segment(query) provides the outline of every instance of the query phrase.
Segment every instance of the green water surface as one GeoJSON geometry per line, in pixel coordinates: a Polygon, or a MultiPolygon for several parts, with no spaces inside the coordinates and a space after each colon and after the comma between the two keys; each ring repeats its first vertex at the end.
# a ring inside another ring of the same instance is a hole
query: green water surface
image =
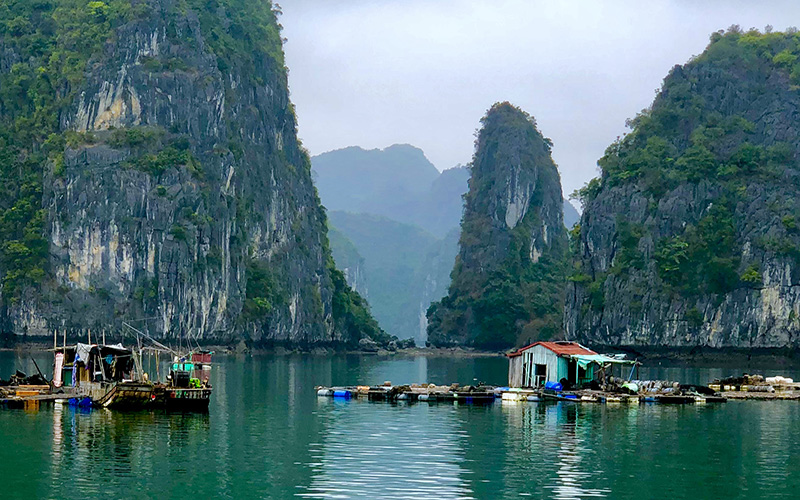
{"type": "MultiPolygon", "coordinates": [[[[209,414],[124,413],[44,405],[36,412],[0,409],[0,498],[436,498],[611,498],[615,499],[800,498],[800,402],[736,402],[693,406],[502,403],[476,407],[450,404],[396,404],[333,400],[315,397],[314,385],[395,382],[471,383],[479,381],[500,385],[506,381],[507,364],[504,358],[386,358],[345,355],[332,357],[296,356],[220,356],[211,378],[215,390],[209,414]]],[[[642,370],[641,376],[677,379],[695,383],[742,370],[656,367],[642,370]]],[[[7,379],[15,368],[36,372],[28,355],[0,351],[0,377],[7,379]]],[[[762,373],[800,377],[798,372],[765,368],[762,373]]],[[[48,375],[51,369],[47,354],[35,356],[48,375]]]]}

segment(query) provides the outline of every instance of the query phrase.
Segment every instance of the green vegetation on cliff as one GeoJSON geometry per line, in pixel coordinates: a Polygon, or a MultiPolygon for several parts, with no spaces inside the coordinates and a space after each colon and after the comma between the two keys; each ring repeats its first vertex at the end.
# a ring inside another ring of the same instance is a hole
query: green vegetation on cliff
{"type": "Polygon", "coordinates": [[[508,103],[497,103],[483,117],[471,169],[471,176],[461,228],[460,249],[452,275],[448,295],[428,309],[429,341],[435,345],[460,344],[489,349],[502,349],[534,340],[552,338],[560,333],[563,307],[563,284],[567,238],[563,222],[560,177],[550,155],[551,143],[537,130],[533,117],[508,103]]]}
{"type": "MultiPolygon", "coordinates": [[[[714,33],[707,50],[684,67],[675,67],[653,105],[628,123],[633,131],[609,147],[599,163],[603,173],[599,183],[595,180],[577,193],[584,203],[590,203],[601,190],[633,182],[649,195],[653,210],[663,196],[685,183],[714,182],[716,191],[714,203],[698,222],[687,225],[683,232],[657,241],[654,256],[661,281],[672,289],[688,295],[700,293],[723,294],[748,283],[739,279],[738,271],[741,266],[741,241],[737,241],[733,216],[736,204],[742,201],[747,184],[755,180],[779,182],[787,167],[796,165],[797,145],[763,123],[756,123],[750,119],[758,109],[732,106],[737,98],[746,98],[751,106],[774,97],[775,90],[764,82],[779,83],[789,92],[797,93],[800,82],[800,33],[743,33],[735,27],[724,33],[714,33]],[[720,88],[735,84],[739,96],[697,91],[712,86],[720,88]]],[[[615,266],[626,269],[631,264],[617,260],[615,266]]],[[[643,233],[631,244],[635,247],[643,233]]]]}
{"type": "Polygon", "coordinates": [[[356,339],[369,338],[383,345],[393,340],[397,337],[388,334],[381,329],[377,322],[372,316],[368,305],[361,295],[347,284],[344,274],[336,268],[331,256],[328,262],[328,266],[333,284],[332,312],[337,330],[356,345],[356,339]]]}
{"type": "MultiPolygon", "coordinates": [[[[45,314],[51,303],[72,292],[69,301],[76,305],[91,294],[102,297],[106,324],[125,314],[144,312],[128,307],[137,303],[146,310],[162,307],[172,310],[180,301],[194,300],[211,289],[205,305],[179,313],[209,329],[210,300],[222,301],[217,328],[242,310],[244,319],[269,325],[281,321],[280,335],[287,335],[287,321],[294,323],[296,311],[306,324],[292,325],[290,334],[324,342],[325,327],[333,338],[356,344],[363,335],[384,340],[363,299],[341,283],[329,253],[325,216],[311,182],[310,160],[296,138],[294,113],[288,95],[278,11],[270,1],[228,0],[9,0],[0,4],[0,298],[5,306],[18,303],[28,289],[38,313],[45,314]],[[118,194],[118,199],[87,200],[82,213],[101,234],[102,243],[92,243],[107,255],[88,267],[72,261],[81,257],[86,229],[70,221],[71,206],[46,206],[56,197],[65,195],[64,184],[92,186],[92,196],[118,194]],[[140,268],[148,244],[165,245],[164,258],[195,261],[168,272],[155,261],[140,268]],[[123,191],[137,182],[150,199],[138,208],[123,191]],[[124,259],[129,282],[109,284],[119,271],[117,259],[124,259]],[[292,239],[259,241],[256,235],[281,230],[292,239]],[[93,214],[92,204],[119,207],[120,213],[93,214]],[[205,95],[194,107],[180,93],[189,88],[188,96],[205,95]],[[106,241],[119,227],[123,227],[123,240],[106,241]],[[150,243],[129,241],[147,232],[150,243]],[[135,255],[113,253],[125,244],[135,255]],[[263,188],[279,191],[284,198],[272,197],[263,188]],[[155,85],[166,96],[149,94],[155,85]]],[[[161,328],[190,328],[171,318],[161,328]]],[[[8,316],[0,318],[1,328],[15,328],[8,316]]],[[[85,328],[78,310],[76,329],[85,328]]]]}
{"type": "Polygon", "coordinates": [[[684,182],[696,182],[707,179],[730,181],[732,185],[750,178],[779,176],[787,164],[793,162],[797,145],[777,135],[764,136],[766,124],[753,121],[760,110],[734,106],[738,100],[746,99],[754,106],[775,96],[775,83],[792,93],[800,89],[800,33],[760,33],[754,30],[743,33],[735,27],[727,32],[714,32],[707,50],[684,66],[677,66],[667,78],[654,104],[629,122],[632,132],[610,146],[600,161],[603,185],[608,187],[635,180],[656,197],[684,182]],[[703,92],[710,87],[724,88],[728,84],[737,87],[734,94],[703,92]]]}
{"type": "Polygon", "coordinates": [[[131,2],[124,0],[111,0],[107,2],[91,2],[80,0],[11,0],[0,5],[0,271],[3,294],[9,297],[17,296],[25,285],[39,285],[46,276],[48,243],[44,238],[44,213],[41,200],[44,168],[49,158],[56,160],[63,151],[66,141],[60,127],[60,119],[72,103],[83,79],[87,62],[111,35],[114,28],[131,15],[131,2]]]}
{"type": "MultiPolygon", "coordinates": [[[[796,282],[800,260],[800,242],[794,222],[800,213],[800,192],[796,189],[800,134],[795,115],[800,103],[800,34],[793,30],[787,33],[744,31],[735,26],[726,31],[714,33],[706,50],[683,66],[676,66],[666,78],[653,104],[628,123],[632,131],[610,146],[598,163],[603,174],[575,194],[584,204],[584,216],[573,236],[574,265],[567,321],[568,334],[600,343],[774,343],[769,332],[778,322],[769,315],[757,313],[758,291],[770,273],[773,287],[796,282]],[[745,329],[751,337],[744,341],[738,337],[745,329]],[[714,318],[715,328],[704,329],[714,318]]],[[[774,291],[788,303],[793,302],[789,288],[774,291]]],[[[780,317],[786,316],[777,306],[764,304],[780,317]]]]}

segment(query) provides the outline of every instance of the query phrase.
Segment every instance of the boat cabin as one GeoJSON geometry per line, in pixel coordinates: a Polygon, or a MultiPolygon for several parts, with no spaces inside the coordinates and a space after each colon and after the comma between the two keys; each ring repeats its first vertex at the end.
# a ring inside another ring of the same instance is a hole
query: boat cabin
{"type": "Polygon", "coordinates": [[[196,351],[187,356],[174,358],[169,377],[171,385],[175,387],[193,387],[197,388],[209,386],[209,380],[211,365],[211,357],[214,351],[196,351]]]}
{"type": "Polygon", "coordinates": [[[133,379],[136,370],[133,352],[120,344],[110,345],[86,344],[79,343],[75,345],[56,349],[55,357],[54,384],[57,388],[63,385],[75,387],[94,382],[117,382],[133,379]]]}
{"type": "Polygon", "coordinates": [[[570,386],[580,386],[591,382],[599,377],[612,375],[614,366],[625,365],[634,365],[635,361],[625,359],[623,355],[607,355],[599,354],[575,342],[561,341],[552,342],[536,342],[507,355],[509,359],[509,387],[526,387],[537,388],[548,382],[565,382],[570,386]]]}

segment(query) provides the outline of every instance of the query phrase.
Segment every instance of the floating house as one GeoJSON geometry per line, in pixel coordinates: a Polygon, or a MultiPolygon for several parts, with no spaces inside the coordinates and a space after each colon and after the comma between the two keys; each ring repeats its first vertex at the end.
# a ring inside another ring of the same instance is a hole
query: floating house
{"type": "MultiPolygon", "coordinates": [[[[162,408],[184,411],[207,411],[212,390],[209,381],[212,351],[192,352],[185,356],[175,355],[167,382],[151,382],[144,370],[142,359],[142,349],[135,351],[124,347],[120,344],[111,345],[85,344],[79,343],[73,346],[55,347],[53,387],[69,386],[71,395],[88,399],[91,406],[122,409],[162,408]]],[[[165,348],[150,348],[150,352],[156,354],[156,373],[158,373],[158,351],[168,351],[171,355],[176,352],[165,348]]]]}
{"type": "Polygon", "coordinates": [[[616,355],[612,356],[599,354],[575,342],[561,341],[552,342],[538,342],[519,349],[509,355],[509,378],[508,382],[510,387],[541,387],[546,381],[559,382],[565,380],[570,386],[580,386],[595,380],[601,375],[611,375],[614,365],[635,365],[635,361],[624,359],[624,355],[616,355]]]}

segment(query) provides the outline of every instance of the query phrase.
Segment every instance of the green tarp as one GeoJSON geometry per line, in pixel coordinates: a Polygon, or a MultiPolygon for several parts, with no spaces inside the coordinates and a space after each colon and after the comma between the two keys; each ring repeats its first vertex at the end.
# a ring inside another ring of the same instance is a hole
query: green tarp
{"type": "Polygon", "coordinates": [[[575,360],[581,368],[586,369],[587,366],[594,363],[601,365],[609,363],[618,364],[625,364],[630,365],[635,363],[635,361],[600,354],[588,355],[583,355],[577,354],[571,356],[571,359],[575,360]]]}

